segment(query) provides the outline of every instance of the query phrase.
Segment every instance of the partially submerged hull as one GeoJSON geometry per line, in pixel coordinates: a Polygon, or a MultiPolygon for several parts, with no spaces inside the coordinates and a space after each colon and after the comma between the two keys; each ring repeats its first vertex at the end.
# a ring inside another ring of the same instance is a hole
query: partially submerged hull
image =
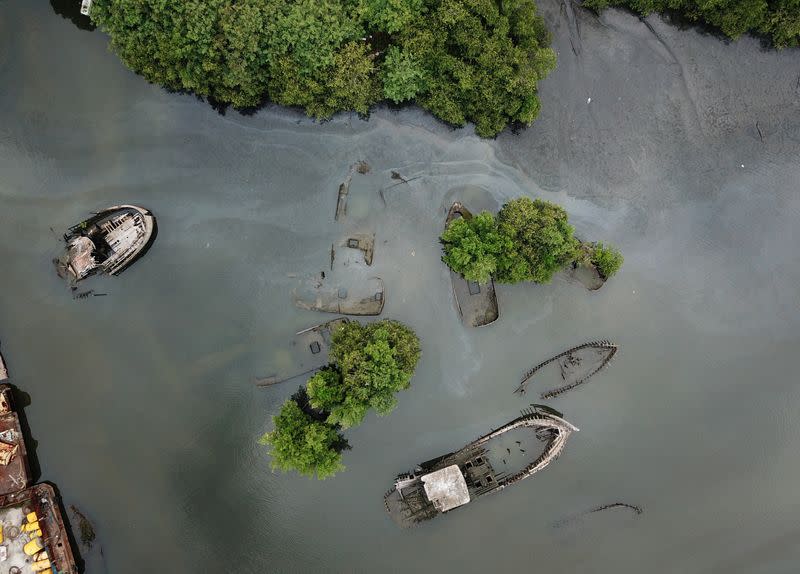
{"type": "Polygon", "coordinates": [[[148,250],[156,235],[156,220],[149,210],[131,205],[119,205],[105,210],[71,228],[64,238],[66,243],[65,252],[55,262],[59,275],[74,283],[97,273],[117,275],[131,265],[148,250]]]}
{"type": "Polygon", "coordinates": [[[555,356],[533,367],[523,376],[522,380],[514,392],[524,394],[529,383],[533,380],[534,376],[548,366],[554,367],[560,375],[564,385],[541,393],[541,399],[552,398],[585,383],[588,379],[601,370],[608,364],[617,352],[618,346],[606,340],[600,340],[587,343],[574,347],[555,356]]]}
{"type": "Polygon", "coordinates": [[[339,314],[361,316],[376,316],[382,312],[385,300],[385,289],[383,280],[377,277],[373,277],[364,281],[355,288],[350,290],[343,288],[326,288],[321,285],[312,289],[309,294],[299,294],[295,291],[293,302],[298,308],[339,314]]]}
{"type": "MultiPolygon", "coordinates": [[[[451,269],[450,274],[455,302],[463,324],[467,326],[478,327],[487,325],[495,321],[499,316],[499,311],[493,278],[487,284],[481,285],[475,282],[468,281],[461,275],[451,269]]],[[[449,210],[445,224],[445,229],[455,218],[462,217],[468,220],[473,216],[461,203],[455,201],[449,210]]]]}
{"type": "Polygon", "coordinates": [[[536,406],[523,412],[520,417],[470,443],[459,450],[418,465],[412,473],[398,475],[392,490],[388,491],[384,498],[386,510],[397,524],[403,527],[410,527],[466,504],[475,498],[502,490],[508,486],[530,477],[545,468],[561,454],[570,435],[578,430],[575,426],[563,419],[560,413],[544,406],[536,406]],[[544,451],[517,471],[509,473],[496,470],[500,462],[492,459],[488,452],[488,443],[515,429],[531,429],[538,439],[545,442],[544,451]]]}
{"type": "Polygon", "coordinates": [[[27,488],[31,482],[31,477],[26,448],[18,415],[15,411],[14,407],[12,387],[7,383],[2,383],[0,387],[0,493],[15,492],[27,488]]]}
{"type": "Polygon", "coordinates": [[[297,359],[291,372],[285,372],[274,375],[257,379],[255,385],[263,387],[274,385],[303,375],[309,374],[320,369],[329,363],[328,359],[332,337],[335,331],[350,321],[346,318],[342,317],[309,328],[296,333],[292,346],[297,348],[300,355],[297,359]]]}

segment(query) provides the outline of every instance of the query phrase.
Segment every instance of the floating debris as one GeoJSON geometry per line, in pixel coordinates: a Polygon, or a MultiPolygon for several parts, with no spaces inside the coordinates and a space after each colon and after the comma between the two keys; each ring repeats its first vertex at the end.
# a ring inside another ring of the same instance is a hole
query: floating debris
{"type": "Polygon", "coordinates": [[[570,435],[579,429],[563,419],[561,413],[544,406],[538,405],[524,411],[520,417],[470,443],[461,449],[418,465],[412,473],[402,474],[398,476],[392,489],[387,492],[384,498],[385,508],[395,522],[402,527],[409,527],[469,503],[472,499],[499,491],[540,471],[554,461],[561,453],[570,435]],[[488,442],[512,430],[522,428],[533,429],[537,436],[547,442],[542,454],[518,471],[511,474],[495,471],[487,449],[488,442]]]}
{"type": "Polygon", "coordinates": [[[297,365],[298,372],[291,374],[273,375],[255,380],[255,386],[266,387],[315,372],[328,364],[328,357],[333,333],[350,320],[342,317],[299,331],[295,336],[294,344],[301,348],[303,353],[297,365]]]}
{"type": "Polygon", "coordinates": [[[74,284],[89,276],[99,273],[117,275],[123,271],[147,251],[156,237],[156,221],[151,212],[145,209],[131,205],[113,206],[103,211],[71,228],[64,236],[66,247],[64,252],[55,262],[58,275],[74,284]]]}
{"type": "MultiPolygon", "coordinates": [[[[451,269],[450,274],[455,302],[460,316],[464,325],[476,327],[488,325],[496,320],[499,315],[498,304],[493,279],[490,279],[489,283],[482,285],[472,281],[468,281],[461,275],[451,269]]],[[[445,227],[456,218],[461,217],[468,220],[473,216],[461,203],[455,202],[451,207],[446,218],[445,227]]]]}
{"type": "Polygon", "coordinates": [[[569,524],[586,516],[595,513],[611,509],[620,508],[624,508],[632,510],[636,515],[640,515],[643,513],[643,509],[638,506],[621,502],[616,502],[600,506],[584,511],[561,520],[554,522],[552,526],[556,528],[569,524]]]}
{"type": "Polygon", "coordinates": [[[560,387],[545,392],[540,395],[542,399],[552,398],[582,384],[599,371],[605,367],[617,352],[617,346],[605,340],[586,343],[572,348],[549,359],[535,366],[527,372],[514,392],[524,394],[527,385],[536,373],[547,366],[553,364],[558,367],[562,379],[566,384],[560,387]]]}
{"type": "Polygon", "coordinates": [[[363,175],[369,173],[371,168],[369,164],[365,160],[360,160],[354,164],[355,168],[358,173],[363,175]]]}

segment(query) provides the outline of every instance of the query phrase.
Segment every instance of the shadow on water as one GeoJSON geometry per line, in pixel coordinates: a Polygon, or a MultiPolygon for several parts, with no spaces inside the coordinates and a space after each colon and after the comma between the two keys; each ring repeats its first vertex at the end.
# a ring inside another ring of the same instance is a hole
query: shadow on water
{"type": "Polygon", "coordinates": [[[78,29],[89,31],[93,31],[97,28],[88,16],[84,16],[80,11],[81,6],[81,2],[77,0],[50,0],[50,4],[54,12],[64,18],[70,20],[78,29]]]}

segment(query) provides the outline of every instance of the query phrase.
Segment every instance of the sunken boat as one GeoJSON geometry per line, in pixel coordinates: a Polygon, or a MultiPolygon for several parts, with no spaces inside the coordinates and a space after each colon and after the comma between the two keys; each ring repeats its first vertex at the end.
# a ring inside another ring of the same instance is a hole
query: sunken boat
{"type": "MultiPolygon", "coordinates": [[[[450,274],[455,302],[463,324],[467,326],[479,327],[487,325],[495,321],[499,316],[499,309],[493,279],[483,285],[473,281],[469,281],[451,269],[450,274]]],[[[448,212],[445,224],[445,228],[455,219],[460,217],[467,220],[472,218],[472,214],[460,202],[454,202],[448,212]]]]}
{"type": "Polygon", "coordinates": [[[517,418],[470,443],[459,450],[420,464],[412,472],[399,475],[384,498],[385,508],[393,520],[402,527],[411,527],[462,506],[479,497],[500,491],[539,472],[553,462],[561,454],[570,435],[580,429],[563,419],[562,413],[542,405],[534,405],[517,418]],[[522,449],[524,439],[545,442],[544,449],[534,458],[532,448],[522,449]],[[508,463],[512,455],[519,457],[517,450],[522,454],[522,464],[515,470],[509,469],[508,463]],[[508,440],[518,437],[522,440],[508,440]]]}
{"type": "Polygon", "coordinates": [[[329,364],[329,353],[333,335],[337,330],[350,321],[345,317],[340,317],[327,322],[304,329],[296,333],[292,345],[294,358],[293,371],[280,373],[266,377],[256,379],[255,384],[260,387],[271,386],[294,378],[313,373],[329,364]]]}
{"type": "Polygon", "coordinates": [[[562,380],[562,386],[545,391],[540,395],[542,399],[552,398],[577,387],[588,381],[591,377],[607,366],[618,350],[618,346],[606,340],[599,340],[586,343],[567,350],[531,368],[523,377],[520,383],[514,392],[521,395],[526,392],[528,384],[533,380],[535,375],[543,379],[548,368],[556,373],[562,380]]]}
{"type": "Polygon", "coordinates": [[[321,281],[317,284],[302,291],[294,290],[293,295],[293,303],[298,308],[346,315],[365,316],[377,316],[382,312],[385,300],[385,288],[383,280],[377,276],[354,282],[350,289],[344,286],[328,287],[321,281]]]}
{"type": "Polygon", "coordinates": [[[109,208],[74,226],[64,236],[66,246],[63,254],[55,262],[58,274],[74,284],[94,274],[103,273],[111,275],[117,275],[126,269],[147,251],[156,237],[156,220],[149,210],[132,205],[122,205],[109,208]]]}

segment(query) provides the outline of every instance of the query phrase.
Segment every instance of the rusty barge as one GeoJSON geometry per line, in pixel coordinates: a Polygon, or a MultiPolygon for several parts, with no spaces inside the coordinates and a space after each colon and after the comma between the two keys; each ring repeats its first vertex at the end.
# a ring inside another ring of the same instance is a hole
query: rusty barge
{"type": "Polygon", "coordinates": [[[149,210],[132,205],[119,205],[103,210],[92,217],[70,228],[64,236],[66,246],[61,256],[54,261],[59,275],[74,284],[94,274],[103,273],[116,276],[130,266],[149,249],[157,234],[156,219],[149,210]]]}
{"type": "Polygon", "coordinates": [[[18,574],[38,573],[43,574],[77,574],[78,572],[69,537],[63,518],[60,500],[54,488],[46,483],[31,486],[32,479],[27,452],[18,414],[15,410],[12,387],[7,381],[7,372],[0,355],[0,571],[18,574]]]}
{"type": "Polygon", "coordinates": [[[410,527],[462,506],[481,496],[501,491],[508,486],[530,477],[556,460],[563,450],[570,435],[580,429],[563,419],[562,413],[542,405],[533,405],[517,418],[470,443],[459,450],[419,464],[412,473],[399,474],[392,489],[387,492],[384,498],[385,507],[391,518],[402,527],[410,527]],[[545,443],[543,451],[535,458],[522,448],[522,441],[513,441],[503,449],[492,445],[514,431],[525,433],[519,438],[532,438],[545,443]],[[518,470],[508,470],[508,459],[519,450],[523,455],[523,463],[518,470]],[[513,454],[510,447],[516,448],[513,454]]]}
{"type": "MultiPolygon", "coordinates": [[[[486,284],[482,285],[476,282],[466,280],[461,274],[457,273],[451,269],[449,270],[455,302],[463,324],[467,326],[478,327],[487,325],[494,322],[499,316],[499,310],[493,278],[486,284]]],[[[448,212],[445,222],[445,229],[455,219],[460,217],[467,220],[472,218],[471,212],[458,202],[454,202],[448,212]]]]}

